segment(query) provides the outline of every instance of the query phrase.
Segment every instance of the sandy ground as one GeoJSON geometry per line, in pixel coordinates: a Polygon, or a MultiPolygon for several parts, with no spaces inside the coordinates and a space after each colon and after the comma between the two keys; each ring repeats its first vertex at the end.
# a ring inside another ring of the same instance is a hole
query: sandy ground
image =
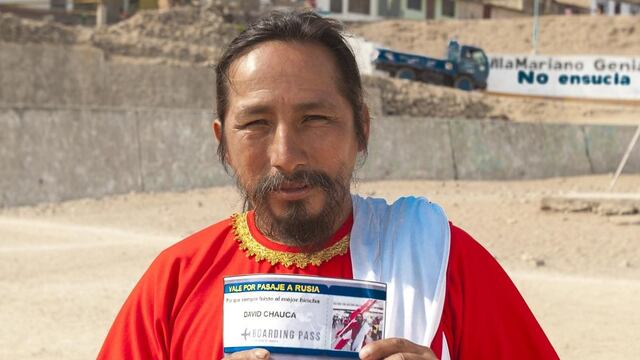
{"type": "MultiPolygon", "coordinates": [[[[81,200],[52,205],[0,210],[0,322],[0,359],[87,359],[95,356],[113,319],[128,293],[147,266],[160,250],[196,230],[227,216],[239,208],[240,202],[234,190],[225,187],[191,191],[184,193],[132,194],[96,200],[81,200]]],[[[597,191],[605,188],[609,177],[599,176],[519,182],[455,182],[409,181],[359,183],[356,190],[360,193],[393,199],[403,194],[420,194],[442,204],[453,222],[467,230],[495,255],[511,275],[563,359],[628,359],[640,357],[640,343],[628,340],[640,333],[640,225],[617,225],[615,219],[591,213],[552,213],[539,210],[541,196],[568,191],[597,191]]],[[[640,176],[624,176],[617,187],[617,191],[640,192],[640,176]]]]}

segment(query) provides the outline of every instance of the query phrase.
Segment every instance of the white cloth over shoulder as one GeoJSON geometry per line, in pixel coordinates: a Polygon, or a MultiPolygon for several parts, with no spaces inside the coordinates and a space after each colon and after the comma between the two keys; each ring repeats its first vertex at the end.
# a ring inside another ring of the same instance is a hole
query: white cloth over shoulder
{"type": "Polygon", "coordinates": [[[428,347],[433,339],[441,318],[446,288],[446,276],[450,247],[450,229],[447,217],[441,207],[422,198],[412,197],[404,197],[389,205],[384,199],[368,198],[353,195],[354,224],[351,233],[351,254],[354,278],[388,283],[385,322],[385,337],[400,337],[428,347]]]}

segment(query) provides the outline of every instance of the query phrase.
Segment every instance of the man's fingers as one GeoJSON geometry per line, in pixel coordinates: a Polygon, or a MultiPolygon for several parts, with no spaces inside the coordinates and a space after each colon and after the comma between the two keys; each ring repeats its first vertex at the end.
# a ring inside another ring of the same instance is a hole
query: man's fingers
{"type": "Polygon", "coordinates": [[[399,338],[390,338],[387,339],[376,341],[365,346],[359,353],[360,359],[365,360],[371,360],[384,359],[396,353],[422,353],[426,348],[420,346],[405,339],[399,338]]]}
{"type": "MultiPolygon", "coordinates": [[[[401,356],[393,359],[400,360],[411,354],[419,355],[423,359],[435,359],[433,352],[427,347],[421,346],[405,339],[397,338],[391,338],[373,342],[365,346],[359,353],[360,359],[365,360],[374,360],[385,359],[395,355],[401,356]]],[[[410,360],[414,359],[412,356],[410,360]]]]}
{"type": "Polygon", "coordinates": [[[224,360],[268,360],[270,355],[268,351],[264,349],[257,348],[257,349],[246,350],[233,353],[222,359],[224,360]]]}
{"type": "Polygon", "coordinates": [[[396,353],[384,359],[386,360],[438,360],[433,352],[429,352],[431,353],[418,354],[414,353],[396,353]]]}

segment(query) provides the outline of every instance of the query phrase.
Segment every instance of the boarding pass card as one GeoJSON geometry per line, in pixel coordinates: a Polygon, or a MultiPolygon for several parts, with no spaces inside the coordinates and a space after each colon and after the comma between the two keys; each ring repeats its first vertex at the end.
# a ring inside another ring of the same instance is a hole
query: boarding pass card
{"type": "Polygon", "coordinates": [[[223,334],[224,350],[227,354],[260,347],[269,350],[274,358],[278,359],[306,357],[358,357],[358,351],[366,344],[382,338],[384,334],[386,291],[386,284],[375,282],[309,276],[268,274],[226,277],[224,281],[224,315],[223,334]]]}

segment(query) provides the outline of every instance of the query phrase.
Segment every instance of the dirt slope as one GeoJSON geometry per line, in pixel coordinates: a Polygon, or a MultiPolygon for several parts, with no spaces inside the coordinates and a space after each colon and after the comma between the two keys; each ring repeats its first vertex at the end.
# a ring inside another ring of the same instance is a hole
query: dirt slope
{"type": "MultiPolygon", "coordinates": [[[[353,26],[348,29],[354,33],[366,38],[400,50],[420,53],[433,56],[443,56],[449,39],[456,38],[462,43],[478,46],[490,54],[528,53],[532,51],[532,34],[533,22],[531,18],[514,18],[512,19],[432,21],[391,20],[353,26]]],[[[538,53],[544,54],[640,55],[640,19],[636,16],[584,16],[545,16],[540,18],[539,28],[538,53]]]]}

